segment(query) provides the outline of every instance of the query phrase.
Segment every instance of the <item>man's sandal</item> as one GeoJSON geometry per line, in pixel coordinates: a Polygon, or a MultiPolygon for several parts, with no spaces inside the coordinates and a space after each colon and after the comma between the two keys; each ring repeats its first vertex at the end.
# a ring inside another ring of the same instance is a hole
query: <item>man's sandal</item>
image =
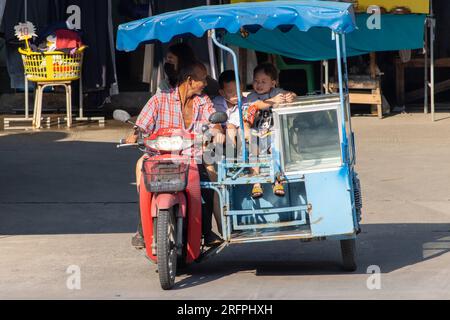
{"type": "Polygon", "coordinates": [[[253,186],[252,193],[252,198],[255,199],[261,198],[263,195],[263,189],[261,185],[260,184],[256,184],[253,186]]]}
{"type": "Polygon", "coordinates": [[[279,183],[276,183],[273,187],[273,192],[276,196],[283,197],[285,196],[285,191],[283,185],[279,183]]]}
{"type": "Polygon", "coordinates": [[[132,246],[133,246],[138,250],[140,250],[145,249],[146,245],[145,244],[144,238],[137,232],[132,238],[132,246]]]}
{"type": "Polygon", "coordinates": [[[210,248],[218,246],[224,242],[220,237],[213,232],[211,230],[204,238],[204,242],[205,246],[210,247],[210,248]]]}

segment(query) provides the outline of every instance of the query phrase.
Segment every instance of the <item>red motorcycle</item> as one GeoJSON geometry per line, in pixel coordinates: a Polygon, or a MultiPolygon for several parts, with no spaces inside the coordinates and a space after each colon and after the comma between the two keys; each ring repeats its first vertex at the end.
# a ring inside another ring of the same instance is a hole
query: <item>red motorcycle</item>
{"type": "MultiPolygon", "coordinates": [[[[167,290],[173,288],[177,271],[177,266],[191,264],[201,256],[202,236],[202,203],[199,171],[194,157],[195,135],[180,129],[163,128],[148,137],[139,139],[137,144],[121,144],[117,147],[138,146],[146,155],[143,164],[140,188],[140,210],[145,243],[148,258],[157,264],[160,281],[162,289],[167,290]]],[[[127,112],[117,109],[114,113],[114,119],[131,124],[130,116],[127,112]]],[[[210,123],[214,124],[226,122],[227,118],[226,113],[218,112],[211,116],[210,123]]],[[[207,125],[204,130],[208,129],[207,125]]]]}

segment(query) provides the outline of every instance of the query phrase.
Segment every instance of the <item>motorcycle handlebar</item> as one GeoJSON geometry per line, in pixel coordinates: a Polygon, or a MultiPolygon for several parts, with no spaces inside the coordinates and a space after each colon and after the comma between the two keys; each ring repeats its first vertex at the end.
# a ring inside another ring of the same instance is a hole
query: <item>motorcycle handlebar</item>
{"type": "Polygon", "coordinates": [[[118,150],[120,148],[132,147],[136,147],[140,145],[138,143],[128,144],[124,144],[122,143],[118,145],[117,146],[118,150]]]}

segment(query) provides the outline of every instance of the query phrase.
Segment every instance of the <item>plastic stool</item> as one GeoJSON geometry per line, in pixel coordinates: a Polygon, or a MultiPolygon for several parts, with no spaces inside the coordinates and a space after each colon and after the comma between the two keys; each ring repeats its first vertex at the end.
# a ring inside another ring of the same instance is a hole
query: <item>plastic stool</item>
{"type": "Polygon", "coordinates": [[[302,70],[306,72],[307,84],[307,89],[310,94],[315,92],[315,84],[314,65],[312,64],[289,64],[285,62],[282,56],[276,55],[275,61],[277,65],[277,67],[280,71],[291,70],[302,70]]]}
{"type": "Polygon", "coordinates": [[[67,123],[67,127],[70,128],[72,124],[72,90],[70,81],[64,82],[37,82],[36,87],[35,100],[34,105],[33,120],[32,124],[33,128],[38,129],[41,127],[41,122],[42,106],[43,94],[46,87],[63,86],[66,92],[66,101],[67,123]]]}

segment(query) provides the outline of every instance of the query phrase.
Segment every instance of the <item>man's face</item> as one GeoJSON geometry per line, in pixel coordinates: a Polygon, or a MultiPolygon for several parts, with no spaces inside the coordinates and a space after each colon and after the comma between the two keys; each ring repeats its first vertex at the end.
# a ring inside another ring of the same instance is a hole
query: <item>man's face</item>
{"type": "Polygon", "coordinates": [[[204,89],[207,85],[207,71],[201,68],[197,68],[196,72],[196,76],[192,78],[190,78],[189,82],[189,86],[190,92],[191,92],[195,95],[200,95],[202,94],[204,89]]]}
{"type": "Polygon", "coordinates": [[[219,93],[224,97],[227,102],[232,103],[230,104],[236,105],[238,100],[237,93],[236,82],[234,81],[232,81],[228,83],[224,83],[224,88],[222,89],[220,89],[219,93]]]}
{"type": "Polygon", "coordinates": [[[259,72],[255,75],[253,83],[253,88],[257,94],[266,94],[270,92],[273,87],[274,89],[276,85],[276,81],[274,80],[269,76],[263,72],[259,72]]]}

